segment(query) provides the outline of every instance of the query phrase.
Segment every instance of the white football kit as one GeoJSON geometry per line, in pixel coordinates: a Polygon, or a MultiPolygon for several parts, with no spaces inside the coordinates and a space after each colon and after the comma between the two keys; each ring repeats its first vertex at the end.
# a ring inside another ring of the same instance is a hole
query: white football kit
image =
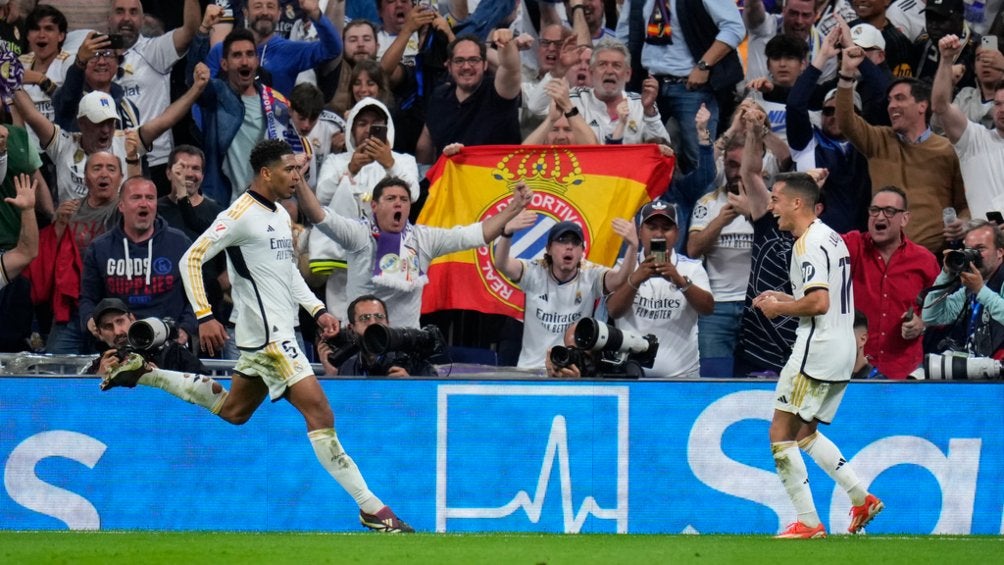
{"type": "Polygon", "coordinates": [[[856,345],[853,331],[854,303],[852,290],[850,256],[841,236],[817,219],[809,227],[794,244],[790,269],[794,299],[799,300],[810,290],[829,293],[829,309],[825,314],[800,318],[791,355],[785,367],[786,371],[800,373],[812,379],[833,382],[849,381],[856,356],[856,345]]]}

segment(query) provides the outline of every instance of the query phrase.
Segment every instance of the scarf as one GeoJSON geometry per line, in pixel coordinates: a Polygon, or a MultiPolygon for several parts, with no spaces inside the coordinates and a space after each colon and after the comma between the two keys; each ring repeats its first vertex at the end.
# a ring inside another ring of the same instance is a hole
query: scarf
{"type": "Polygon", "coordinates": [[[418,256],[417,243],[412,225],[408,223],[402,233],[381,232],[376,225],[371,226],[376,245],[372,274],[372,282],[379,286],[402,291],[410,291],[419,289],[428,283],[428,277],[421,269],[418,256]]]}
{"type": "Polygon", "coordinates": [[[280,93],[269,87],[263,85],[260,90],[261,102],[266,124],[266,135],[268,139],[280,139],[289,143],[295,153],[306,153],[309,157],[312,153],[312,145],[299,134],[291,123],[288,100],[280,93]]]}
{"type": "Polygon", "coordinates": [[[668,0],[655,0],[651,14],[646,27],[645,43],[652,45],[669,45],[673,44],[672,35],[671,16],[668,0]]]}

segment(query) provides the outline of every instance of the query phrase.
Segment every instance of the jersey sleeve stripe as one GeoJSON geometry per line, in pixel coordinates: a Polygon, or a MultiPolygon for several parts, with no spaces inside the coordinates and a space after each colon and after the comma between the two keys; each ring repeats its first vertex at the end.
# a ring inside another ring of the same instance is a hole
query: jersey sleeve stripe
{"type": "Polygon", "coordinates": [[[202,275],[202,265],[207,250],[212,243],[208,238],[200,237],[187,253],[187,263],[185,267],[188,280],[186,281],[191,292],[190,298],[192,299],[196,318],[201,319],[212,312],[204,286],[202,275]]]}

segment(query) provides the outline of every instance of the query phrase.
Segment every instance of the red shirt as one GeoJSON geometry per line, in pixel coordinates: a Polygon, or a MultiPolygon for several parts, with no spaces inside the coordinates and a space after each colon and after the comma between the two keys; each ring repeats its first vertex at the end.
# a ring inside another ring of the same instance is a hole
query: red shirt
{"type": "Polygon", "coordinates": [[[941,269],[934,255],[928,250],[903,236],[903,240],[886,263],[867,232],[852,231],[842,235],[850,254],[855,307],[868,317],[868,338],[864,350],[873,365],[883,374],[892,379],[903,379],[921,364],[923,353],[921,336],[910,341],[902,339],[901,328],[903,315],[912,306],[917,316],[921,315],[915,300],[922,290],[931,286],[941,269]]]}

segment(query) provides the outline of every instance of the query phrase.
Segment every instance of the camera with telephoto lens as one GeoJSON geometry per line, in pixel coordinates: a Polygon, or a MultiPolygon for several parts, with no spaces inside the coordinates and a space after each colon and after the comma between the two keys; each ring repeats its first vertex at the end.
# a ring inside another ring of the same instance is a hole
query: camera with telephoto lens
{"type": "Polygon", "coordinates": [[[368,368],[371,375],[387,375],[392,367],[397,366],[402,367],[411,375],[433,376],[430,362],[430,358],[444,353],[446,348],[445,340],[437,325],[428,325],[421,329],[409,328],[394,328],[375,323],[367,328],[362,337],[362,350],[377,360],[368,368]]]}
{"type": "Polygon", "coordinates": [[[953,276],[958,276],[961,272],[968,271],[972,265],[979,269],[983,267],[980,251],[970,248],[958,250],[951,250],[945,255],[944,262],[945,269],[953,276]]]}
{"type": "Polygon", "coordinates": [[[178,339],[178,329],[174,319],[167,317],[163,318],[149,317],[132,322],[127,331],[127,345],[118,349],[116,354],[122,362],[132,353],[138,353],[149,361],[162,349],[169,340],[178,339]]]}
{"type": "Polygon", "coordinates": [[[1004,370],[1000,361],[987,357],[972,357],[965,354],[954,354],[948,352],[944,354],[927,354],[924,359],[924,369],[928,380],[976,380],[999,379],[1004,375],[1004,370]]]}
{"type": "Polygon", "coordinates": [[[574,333],[575,348],[552,348],[551,361],[557,367],[566,366],[555,362],[554,350],[558,350],[559,362],[565,358],[575,357],[582,376],[594,376],[632,378],[644,377],[644,368],[652,368],[659,346],[657,338],[650,334],[645,336],[626,330],[622,330],[592,318],[582,318],[577,324],[574,333]]]}

